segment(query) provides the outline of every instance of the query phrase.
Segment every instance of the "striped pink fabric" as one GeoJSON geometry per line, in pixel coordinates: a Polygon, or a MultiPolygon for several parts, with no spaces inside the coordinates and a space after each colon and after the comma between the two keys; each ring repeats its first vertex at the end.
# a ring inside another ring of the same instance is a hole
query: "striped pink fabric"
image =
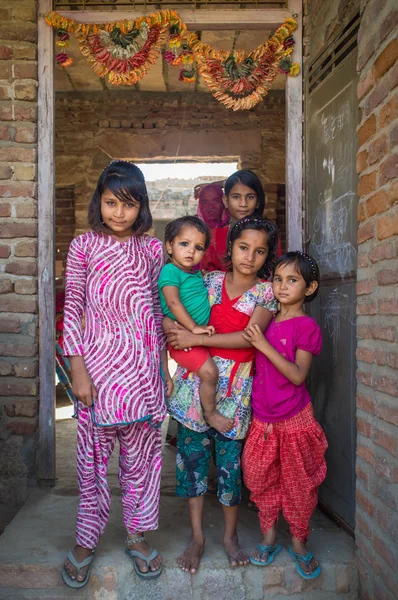
{"type": "Polygon", "coordinates": [[[90,232],[76,237],[71,244],[67,260],[64,323],[64,353],[69,356],[78,355],[83,356],[89,374],[98,392],[98,398],[94,408],[95,422],[100,425],[128,424],[145,419],[150,419],[154,425],[159,425],[165,417],[164,389],[160,371],[160,350],[166,347],[165,338],[161,325],[162,317],[157,286],[158,276],[164,262],[163,246],[160,241],[149,236],[133,237],[123,244],[108,235],[90,232]],[[83,314],[85,324],[84,331],[82,324],[83,314]]]}
{"type": "Polygon", "coordinates": [[[93,424],[91,409],[85,407],[79,410],[77,449],[77,469],[80,497],[76,528],[76,543],[86,548],[92,549],[96,547],[100,537],[104,530],[109,516],[111,495],[106,476],[109,460],[118,437],[120,445],[119,468],[119,480],[122,492],[123,519],[127,532],[131,534],[157,529],[158,523],[161,465],[161,430],[151,428],[147,422],[134,424],[122,427],[98,427],[93,424]]]}

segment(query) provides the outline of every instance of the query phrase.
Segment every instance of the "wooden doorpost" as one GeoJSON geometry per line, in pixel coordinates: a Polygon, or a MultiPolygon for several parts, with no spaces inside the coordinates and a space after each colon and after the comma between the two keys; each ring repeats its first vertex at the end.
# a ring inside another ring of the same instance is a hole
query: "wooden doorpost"
{"type": "Polygon", "coordinates": [[[303,244],[303,85],[302,36],[302,0],[289,0],[288,6],[297,23],[297,28],[294,33],[295,47],[291,60],[300,64],[300,74],[296,77],[286,77],[286,84],[286,195],[287,241],[288,250],[302,250],[303,244]]]}
{"type": "Polygon", "coordinates": [[[52,9],[52,0],[39,0],[38,5],[38,204],[38,289],[39,311],[39,386],[40,392],[39,403],[39,479],[47,483],[55,481],[55,279],[54,256],[55,232],[55,203],[54,199],[55,183],[54,139],[54,78],[53,55],[53,28],[46,25],[43,15],[52,9]]]}

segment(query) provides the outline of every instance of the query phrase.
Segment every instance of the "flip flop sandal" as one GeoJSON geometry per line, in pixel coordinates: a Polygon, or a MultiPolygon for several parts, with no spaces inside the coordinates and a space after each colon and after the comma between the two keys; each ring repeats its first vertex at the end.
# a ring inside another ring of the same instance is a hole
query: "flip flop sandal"
{"type": "Polygon", "coordinates": [[[88,565],[89,565],[85,578],[81,581],[72,578],[63,566],[62,574],[62,578],[65,584],[71,588],[77,589],[82,588],[88,583],[91,574],[92,564],[94,557],[94,552],[84,560],[80,562],[77,561],[73,554],[72,550],[68,552],[67,558],[77,570],[77,574],[83,568],[88,565]]]}
{"type": "Polygon", "coordinates": [[[282,547],[279,543],[277,546],[257,544],[256,549],[259,551],[261,556],[262,556],[268,553],[268,557],[266,561],[261,561],[249,555],[249,560],[251,564],[258,566],[266,566],[270,564],[274,561],[275,556],[276,556],[282,551],[282,547]]]}
{"type": "Polygon", "coordinates": [[[137,575],[142,579],[154,579],[160,576],[162,572],[162,567],[161,567],[154,571],[150,571],[150,562],[158,556],[158,552],[155,548],[150,555],[146,556],[140,552],[136,551],[130,550],[126,548],[125,551],[128,556],[133,560],[134,569],[137,575]],[[139,567],[137,563],[136,558],[143,560],[146,564],[148,568],[148,572],[142,572],[139,567]]]}
{"type": "Polygon", "coordinates": [[[299,574],[302,578],[307,580],[316,578],[320,575],[321,571],[321,567],[319,564],[317,567],[312,573],[306,573],[302,568],[300,563],[304,563],[308,569],[310,565],[312,559],[314,558],[312,552],[309,551],[307,555],[304,556],[294,552],[292,548],[289,548],[289,553],[295,560],[297,570],[299,574]]]}

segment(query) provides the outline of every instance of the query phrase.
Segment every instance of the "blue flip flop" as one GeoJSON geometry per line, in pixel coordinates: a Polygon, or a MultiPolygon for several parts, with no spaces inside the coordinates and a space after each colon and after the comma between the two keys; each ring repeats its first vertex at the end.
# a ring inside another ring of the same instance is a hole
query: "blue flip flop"
{"type": "Polygon", "coordinates": [[[300,563],[304,563],[308,569],[312,559],[314,558],[312,552],[310,551],[305,556],[294,552],[292,548],[289,548],[289,553],[294,559],[296,564],[296,568],[300,576],[304,579],[308,580],[317,578],[321,572],[321,568],[320,564],[312,573],[306,573],[302,568],[300,563]]]}
{"type": "Polygon", "coordinates": [[[67,586],[71,588],[78,589],[83,588],[88,582],[90,578],[92,568],[92,564],[94,557],[94,552],[81,562],[78,562],[74,556],[72,550],[67,554],[67,558],[70,562],[77,570],[77,574],[83,568],[88,566],[88,569],[84,579],[80,581],[71,577],[64,566],[62,572],[62,578],[64,582],[67,586]]]}
{"type": "Polygon", "coordinates": [[[268,557],[266,561],[261,561],[249,555],[249,560],[251,564],[258,566],[266,566],[270,564],[274,561],[275,556],[281,552],[282,547],[279,543],[277,546],[257,544],[256,549],[260,552],[261,556],[268,553],[268,557]]]}

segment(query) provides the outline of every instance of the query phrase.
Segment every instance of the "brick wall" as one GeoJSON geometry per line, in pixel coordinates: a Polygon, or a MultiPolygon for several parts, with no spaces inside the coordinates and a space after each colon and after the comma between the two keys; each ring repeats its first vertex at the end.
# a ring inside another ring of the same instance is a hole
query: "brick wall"
{"type": "Polygon", "coordinates": [[[358,339],[357,452],[356,534],[358,567],[361,575],[361,598],[368,600],[398,598],[398,584],[396,573],[398,562],[398,370],[398,298],[397,294],[398,274],[397,263],[398,235],[398,42],[396,33],[398,24],[398,6],[394,0],[371,0],[361,2],[361,22],[358,44],[358,70],[359,74],[358,95],[361,118],[358,130],[359,146],[357,160],[359,202],[357,312],[358,339]]]}
{"type": "Polygon", "coordinates": [[[0,503],[19,504],[25,500],[27,493],[27,482],[34,481],[35,469],[35,435],[37,428],[38,394],[37,371],[38,367],[37,350],[36,209],[36,138],[37,134],[36,115],[37,82],[36,43],[37,32],[36,19],[36,4],[34,0],[2,0],[0,4],[0,503]]]}
{"type": "MultiPolygon", "coordinates": [[[[58,93],[56,104],[56,172],[57,186],[75,185],[76,234],[87,229],[87,206],[100,172],[112,157],[129,158],[135,160],[174,160],[177,154],[179,158],[196,158],[200,160],[238,158],[240,168],[250,168],[256,171],[265,184],[283,184],[285,179],[285,140],[284,121],[285,104],[283,92],[273,92],[254,111],[234,113],[225,109],[207,93],[190,94],[120,92],[112,90],[108,93],[58,93]]],[[[267,196],[267,217],[276,220],[277,196],[272,192],[267,196]]]]}
{"type": "Polygon", "coordinates": [[[56,238],[55,253],[55,266],[56,288],[57,292],[63,290],[64,286],[64,272],[69,245],[75,236],[75,201],[74,186],[61,187],[56,189],[55,200],[56,204],[55,217],[56,221],[55,226],[56,238]]]}

